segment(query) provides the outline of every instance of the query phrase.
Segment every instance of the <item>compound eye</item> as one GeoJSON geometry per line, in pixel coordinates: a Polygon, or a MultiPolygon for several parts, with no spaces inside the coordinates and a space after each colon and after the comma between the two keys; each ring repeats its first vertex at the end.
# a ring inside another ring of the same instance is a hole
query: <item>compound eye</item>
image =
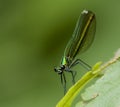
{"type": "Polygon", "coordinates": [[[61,69],[65,69],[65,65],[63,65],[62,64],[61,69]]]}
{"type": "Polygon", "coordinates": [[[58,71],[57,67],[54,67],[54,71],[57,72],[58,72],[58,71]]]}
{"type": "Polygon", "coordinates": [[[63,73],[62,72],[62,70],[56,67],[54,67],[54,71],[58,73],[59,74],[63,73]]]}

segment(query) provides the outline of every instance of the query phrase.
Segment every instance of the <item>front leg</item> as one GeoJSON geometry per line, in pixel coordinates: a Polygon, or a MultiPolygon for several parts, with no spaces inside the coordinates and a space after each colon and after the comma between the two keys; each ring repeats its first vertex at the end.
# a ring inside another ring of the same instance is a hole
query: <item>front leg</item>
{"type": "Polygon", "coordinates": [[[66,78],[64,72],[60,74],[61,83],[64,89],[64,96],[66,93],[66,78]]]}

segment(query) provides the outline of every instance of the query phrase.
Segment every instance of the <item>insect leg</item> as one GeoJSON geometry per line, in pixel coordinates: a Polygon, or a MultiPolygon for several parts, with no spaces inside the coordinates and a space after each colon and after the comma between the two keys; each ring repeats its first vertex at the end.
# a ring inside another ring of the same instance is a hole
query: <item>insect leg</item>
{"type": "Polygon", "coordinates": [[[64,96],[66,93],[66,78],[64,73],[62,73],[61,75],[60,73],[61,83],[64,89],[64,96]]]}
{"type": "Polygon", "coordinates": [[[72,83],[75,84],[75,77],[77,73],[78,72],[74,71],[70,70],[70,72],[72,76],[72,83]]]}
{"type": "Polygon", "coordinates": [[[81,64],[85,69],[90,70],[91,68],[92,67],[80,59],[76,59],[71,65],[70,67],[72,67],[78,64],[81,64]]]}

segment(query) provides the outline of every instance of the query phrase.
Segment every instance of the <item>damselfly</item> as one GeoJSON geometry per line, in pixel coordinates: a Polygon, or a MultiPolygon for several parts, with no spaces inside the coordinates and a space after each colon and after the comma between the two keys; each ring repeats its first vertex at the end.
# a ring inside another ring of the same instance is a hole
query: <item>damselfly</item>
{"type": "Polygon", "coordinates": [[[67,71],[65,72],[70,72],[72,75],[73,83],[75,83],[75,78],[76,72],[71,70],[71,68],[80,63],[82,65],[90,70],[91,67],[83,61],[80,59],[75,59],[76,55],[79,53],[81,53],[85,51],[92,43],[94,38],[96,27],[96,21],[95,14],[92,12],[87,10],[83,10],[83,13],[82,11],[81,15],[78,20],[74,31],[72,37],[68,43],[65,49],[64,54],[62,58],[61,65],[59,67],[55,67],[54,69],[56,73],[57,72],[60,76],[62,85],[64,86],[64,90],[66,93],[66,82],[65,73],[63,72],[67,71]]]}

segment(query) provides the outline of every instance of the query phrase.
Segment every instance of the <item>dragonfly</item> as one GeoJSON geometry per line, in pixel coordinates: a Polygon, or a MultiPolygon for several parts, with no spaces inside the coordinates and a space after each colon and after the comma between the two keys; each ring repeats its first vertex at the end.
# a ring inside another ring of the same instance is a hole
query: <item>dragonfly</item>
{"type": "Polygon", "coordinates": [[[72,81],[74,85],[75,81],[76,71],[73,71],[71,68],[78,64],[80,64],[88,70],[92,69],[91,68],[91,66],[90,66],[82,60],[81,59],[77,59],[75,58],[78,54],[79,52],[80,54],[89,48],[93,41],[95,36],[96,26],[96,21],[95,14],[91,11],[87,10],[83,10],[77,21],[76,26],[71,38],[70,39],[65,49],[64,54],[63,56],[59,67],[54,67],[54,71],[57,72],[60,76],[61,82],[64,88],[64,93],[66,93],[66,81],[65,72],[67,72],[71,73],[72,77],[72,81]]]}

